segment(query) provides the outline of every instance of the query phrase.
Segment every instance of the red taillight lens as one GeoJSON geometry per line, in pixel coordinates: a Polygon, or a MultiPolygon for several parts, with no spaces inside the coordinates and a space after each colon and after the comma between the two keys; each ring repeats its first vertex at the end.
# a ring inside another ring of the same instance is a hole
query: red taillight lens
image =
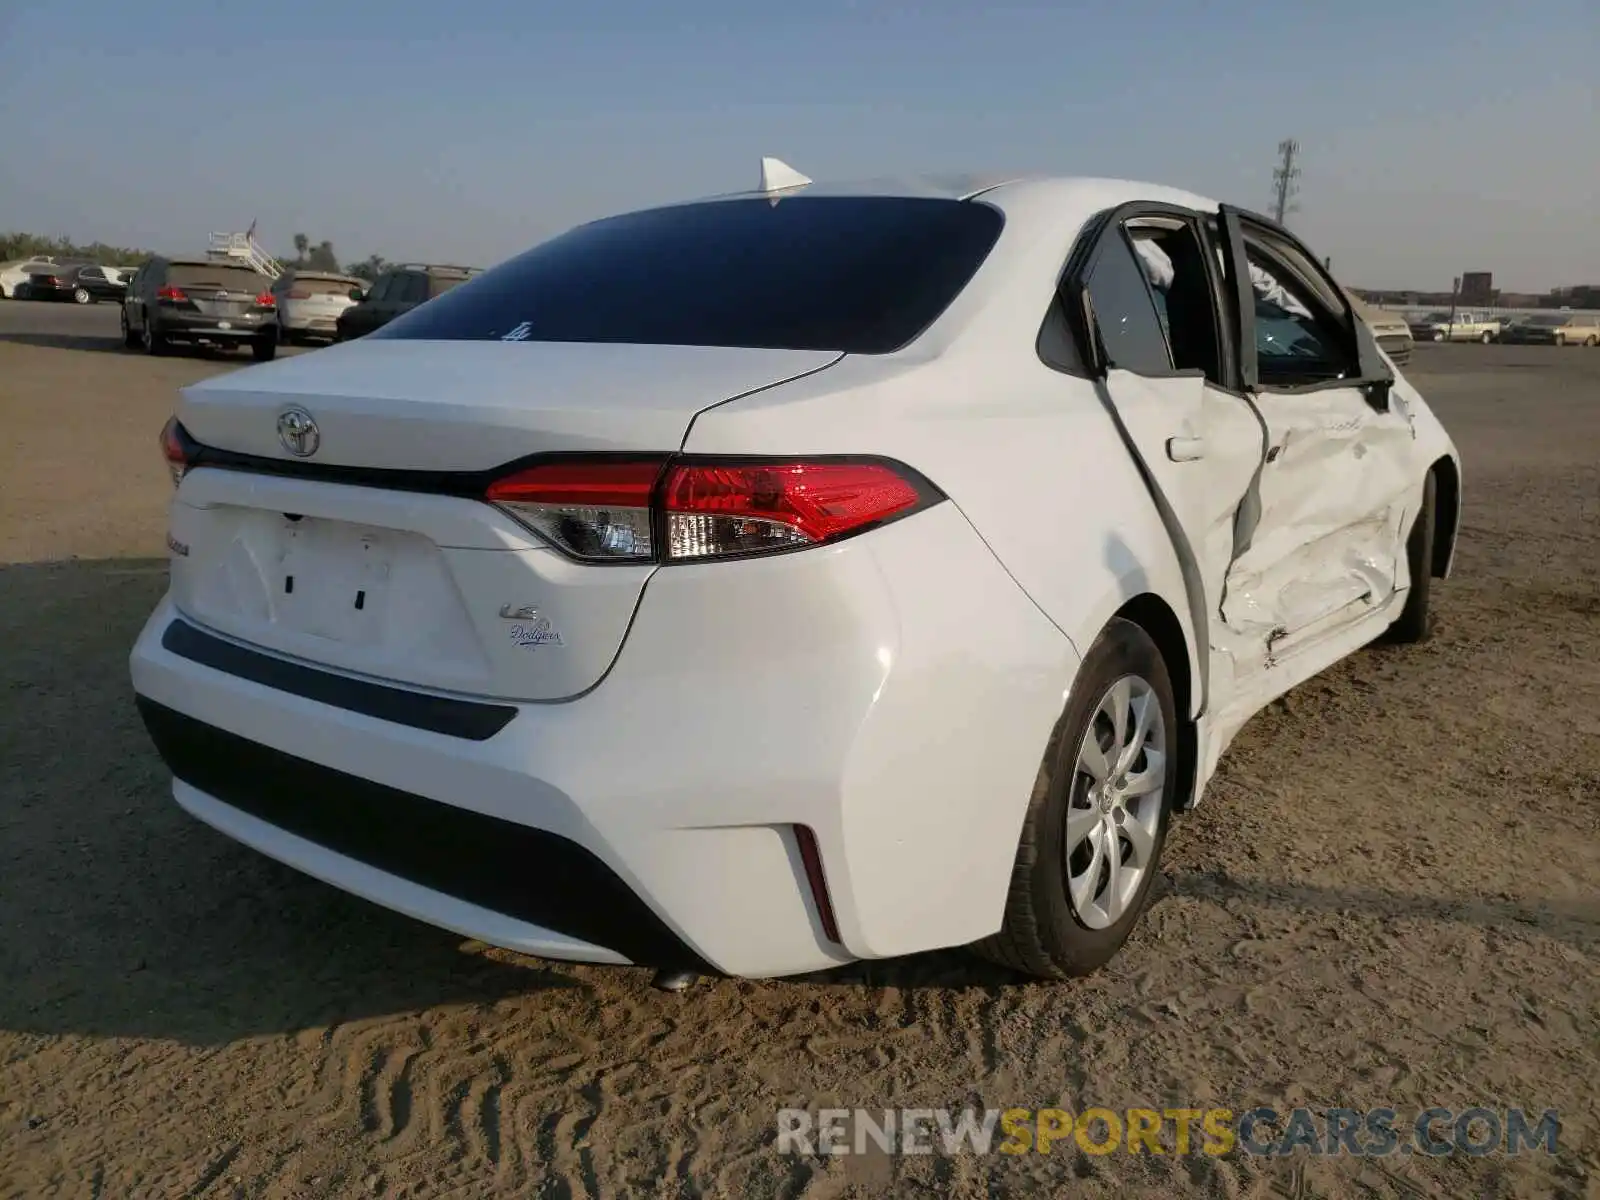
{"type": "Polygon", "coordinates": [[[917,506],[923,499],[918,487],[886,463],[786,462],[756,465],[682,464],[671,469],[664,488],[668,557],[675,560],[700,559],[799,547],[829,540],[879,522],[917,506]]]}
{"type": "Polygon", "coordinates": [[[574,557],[587,561],[640,562],[654,559],[651,500],[662,465],[661,460],[590,461],[537,465],[491,484],[485,498],[574,557]]]}
{"type": "Polygon", "coordinates": [[[191,449],[194,443],[175,416],[165,424],[160,437],[161,449],[170,471],[174,486],[177,487],[192,464],[191,449]]]}
{"type": "Polygon", "coordinates": [[[575,558],[595,562],[700,561],[800,548],[831,541],[912,511],[939,496],[903,469],[883,461],[713,461],[645,459],[591,460],[539,464],[497,481],[488,488],[485,498],[575,558]]]}
{"type": "Polygon", "coordinates": [[[171,285],[161,287],[157,293],[158,299],[176,302],[184,302],[187,298],[186,293],[181,289],[171,285]]]}
{"type": "Polygon", "coordinates": [[[275,308],[276,301],[273,295],[269,292],[264,292],[259,294],[255,298],[254,303],[257,307],[270,308],[275,308]]]}

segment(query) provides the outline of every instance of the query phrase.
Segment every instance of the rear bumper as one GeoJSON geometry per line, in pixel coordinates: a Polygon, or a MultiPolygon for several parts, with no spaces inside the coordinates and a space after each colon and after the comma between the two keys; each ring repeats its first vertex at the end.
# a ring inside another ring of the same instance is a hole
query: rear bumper
{"type": "Polygon", "coordinates": [[[276,319],[272,318],[250,320],[245,316],[221,317],[192,313],[152,310],[153,328],[158,335],[172,340],[247,341],[260,337],[276,337],[276,319]],[[225,321],[229,328],[220,328],[225,321]]]}
{"type": "Polygon", "coordinates": [[[280,304],[277,321],[285,332],[301,337],[334,339],[337,331],[337,316],[328,316],[305,311],[290,302],[286,301],[280,304]]]}
{"type": "Polygon", "coordinates": [[[514,935],[519,948],[598,961],[629,962],[702,971],[708,969],[612,871],[578,843],[545,831],[375,784],[263,746],[141,697],[138,707],[149,734],[178,781],[175,796],[193,814],[270,855],[307,868],[382,903],[401,900],[408,887],[416,916],[448,916],[426,897],[452,898],[461,909],[447,920],[469,934],[494,920],[465,910],[497,915],[505,924],[497,936],[514,935]]]}
{"type": "MultiPolygon", "coordinates": [[[[834,548],[762,560],[667,569],[653,576],[613,670],[593,691],[567,703],[519,704],[500,730],[480,739],[371,715],[371,705],[261,682],[227,663],[209,665],[162,644],[178,612],[164,599],[131,654],[132,679],[154,739],[176,774],[178,802],[229,835],[340,887],[471,937],[548,957],[695,966],[749,977],[780,975],[973,941],[999,928],[1023,817],[1043,751],[1077,667],[1077,653],[1007,576],[953,505],[946,504],[834,548]],[[829,939],[801,857],[797,825],[814,833],[840,938],[829,939]]],[[[290,663],[347,682],[349,674],[290,663]]]]}

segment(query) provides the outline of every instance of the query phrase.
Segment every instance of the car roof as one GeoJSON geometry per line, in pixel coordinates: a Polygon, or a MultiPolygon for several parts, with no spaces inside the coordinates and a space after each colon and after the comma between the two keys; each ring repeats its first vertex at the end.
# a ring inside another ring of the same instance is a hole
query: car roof
{"type": "Polygon", "coordinates": [[[483,268],[446,264],[432,264],[416,262],[405,262],[403,263],[392,263],[385,267],[385,272],[419,272],[437,275],[456,274],[467,276],[480,272],[483,268]]]}
{"type": "Polygon", "coordinates": [[[228,260],[203,256],[177,256],[165,260],[167,266],[237,268],[253,271],[249,263],[242,261],[228,260]]]}
{"type": "Polygon", "coordinates": [[[819,181],[774,193],[751,190],[704,197],[704,201],[759,198],[782,199],[788,196],[866,196],[968,200],[980,197],[996,202],[1061,203],[1077,208],[1089,203],[1100,209],[1135,200],[1164,202],[1205,211],[1216,211],[1219,202],[1191,192],[1155,183],[1106,177],[956,173],[952,174],[925,174],[857,180],[819,181]]]}

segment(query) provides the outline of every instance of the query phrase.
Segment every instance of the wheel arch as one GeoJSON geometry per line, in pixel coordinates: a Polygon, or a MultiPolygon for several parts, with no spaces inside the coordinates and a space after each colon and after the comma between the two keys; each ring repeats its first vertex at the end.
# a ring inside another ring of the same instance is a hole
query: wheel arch
{"type": "Polygon", "coordinates": [[[1178,787],[1174,806],[1180,810],[1192,807],[1195,801],[1198,758],[1198,722],[1192,715],[1196,681],[1193,676],[1196,660],[1190,647],[1188,635],[1176,612],[1161,596],[1151,592],[1145,592],[1131,598],[1118,609],[1114,616],[1137,625],[1150,637],[1163,657],[1173,687],[1178,729],[1178,787]]]}
{"type": "Polygon", "coordinates": [[[1461,486],[1459,465],[1451,455],[1444,455],[1429,468],[1436,480],[1436,529],[1431,574],[1436,578],[1447,578],[1452,570],[1459,529],[1461,501],[1461,486]]]}

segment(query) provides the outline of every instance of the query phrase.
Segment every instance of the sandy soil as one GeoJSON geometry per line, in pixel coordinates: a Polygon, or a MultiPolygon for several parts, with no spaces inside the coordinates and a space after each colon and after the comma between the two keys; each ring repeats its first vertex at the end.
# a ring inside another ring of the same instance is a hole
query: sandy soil
{"type": "Polygon", "coordinates": [[[468,943],[349,898],[224,841],[177,810],[131,706],[124,656],[163,583],[163,506],[169,490],[154,442],[176,386],[240,361],[148,360],[113,349],[114,313],[0,304],[0,981],[0,1196],[986,1195],[1438,1196],[1600,1196],[1600,367],[1600,352],[1425,346],[1412,370],[1463,448],[1469,501],[1456,578],[1436,591],[1440,633],[1428,647],[1364,651],[1274,705],[1243,731],[1203,809],[1179,822],[1168,848],[1159,900],[1124,953],[1101,976],[1066,987],[1021,983],[953,951],[788,982],[703,984],[682,998],[651,991],[646,972],[537,963],[468,943]],[[1462,1109],[1476,1103],[1561,1110],[1560,1154],[1436,1159],[1039,1157],[802,1158],[775,1153],[775,1110],[783,1106],[1327,1106],[1462,1109]]]}

